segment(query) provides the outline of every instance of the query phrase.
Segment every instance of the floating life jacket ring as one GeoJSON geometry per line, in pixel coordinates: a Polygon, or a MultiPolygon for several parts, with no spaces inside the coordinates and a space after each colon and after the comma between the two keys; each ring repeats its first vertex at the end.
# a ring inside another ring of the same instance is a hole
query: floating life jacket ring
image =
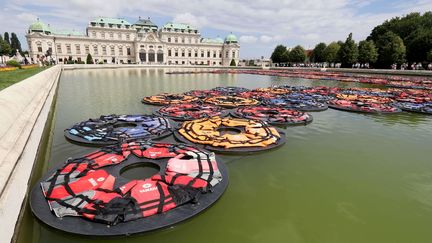
{"type": "Polygon", "coordinates": [[[255,105],[259,104],[259,101],[254,99],[249,98],[245,98],[234,96],[216,96],[214,97],[210,97],[204,100],[205,102],[209,103],[223,107],[230,108],[241,106],[255,105]]]}
{"type": "Polygon", "coordinates": [[[117,143],[120,139],[141,138],[158,138],[170,135],[172,132],[171,125],[167,119],[159,116],[149,115],[104,115],[97,119],[91,119],[78,123],[67,129],[64,132],[65,137],[75,142],[100,145],[105,145],[117,143]]]}
{"type": "Polygon", "coordinates": [[[261,120],[273,125],[292,125],[307,124],[312,122],[312,117],[310,114],[296,110],[281,107],[259,106],[249,106],[247,107],[240,107],[235,109],[232,113],[234,116],[242,118],[249,119],[261,120]]]}
{"type": "Polygon", "coordinates": [[[157,143],[146,140],[135,140],[117,145],[108,146],[81,157],[70,159],[63,165],[59,165],[41,179],[40,186],[36,186],[32,189],[30,201],[31,209],[38,218],[49,225],[68,232],[86,235],[125,235],[147,231],[171,225],[191,217],[208,207],[220,197],[226,188],[227,184],[227,172],[225,166],[216,160],[215,154],[191,145],[180,144],[157,143]],[[128,180],[120,175],[123,168],[140,163],[152,163],[157,165],[162,169],[159,173],[150,177],[137,180],[128,180]],[[112,225],[108,229],[105,225],[112,225]]]}
{"type": "Polygon", "coordinates": [[[331,108],[340,110],[356,112],[371,113],[383,113],[381,114],[390,113],[397,113],[402,111],[398,108],[391,105],[375,103],[366,103],[361,101],[355,100],[346,100],[336,99],[338,100],[333,100],[329,102],[328,106],[331,108]]]}
{"type": "Polygon", "coordinates": [[[265,92],[256,90],[251,90],[253,91],[249,91],[243,92],[238,94],[239,97],[246,98],[250,98],[258,100],[268,99],[272,98],[276,98],[278,95],[274,93],[269,92],[265,92]]]}
{"type": "Polygon", "coordinates": [[[278,94],[287,94],[291,92],[293,92],[288,88],[280,87],[274,86],[276,87],[260,88],[256,89],[256,91],[265,93],[278,94]]]}
{"type": "Polygon", "coordinates": [[[208,118],[216,116],[226,116],[228,112],[221,107],[209,104],[191,103],[184,104],[177,104],[166,106],[161,108],[155,112],[156,114],[176,120],[191,120],[203,118],[208,118]]]}
{"type": "Polygon", "coordinates": [[[185,121],[181,126],[179,130],[175,132],[176,138],[184,142],[189,142],[204,145],[206,149],[221,152],[252,152],[266,150],[282,145],[285,141],[285,137],[284,133],[269,125],[265,122],[258,120],[252,120],[232,118],[211,117],[213,118],[207,118],[189,121],[185,121]]]}
{"type": "Polygon", "coordinates": [[[397,106],[404,111],[413,112],[419,113],[432,115],[432,102],[424,103],[417,103],[403,102],[399,102],[398,104],[397,102],[397,106]]]}
{"type": "Polygon", "coordinates": [[[165,105],[174,104],[189,103],[199,100],[197,99],[199,98],[191,96],[182,94],[180,94],[163,93],[161,94],[152,96],[144,97],[142,101],[144,103],[154,105],[165,105]]]}
{"type": "Polygon", "coordinates": [[[239,93],[249,91],[249,89],[241,87],[225,86],[227,87],[217,87],[210,90],[215,91],[222,93],[220,94],[224,95],[235,95],[239,93]]]}
{"type": "Polygon", "coordinates": [[[323,111],[328,109],[328,108],[327,104],[319,102],[312,100],[303,100],[300,98],[295,99],[292,97],[280,96],[280,97],[272,99],[266,99],[262,101],[263,106],[264,105],[271,106],[276,106],[308,112],[319,111],[323,111]]]}
{"type": "Polygon", "coordinates": [[[204,99],[210,97],[222,95],[222,93],[218,91],[212,90],[194,90],[186,92],[183,94],[190,96],[196,97],[200,99],[204,99]]]}

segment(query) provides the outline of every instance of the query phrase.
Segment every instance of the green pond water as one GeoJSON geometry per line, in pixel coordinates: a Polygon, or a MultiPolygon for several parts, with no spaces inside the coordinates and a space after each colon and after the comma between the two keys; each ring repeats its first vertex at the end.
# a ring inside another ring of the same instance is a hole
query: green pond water
{"type": "MultiPolygon", "coordinates": [[[[408,242],[423,243],[432,242],[432,127],[432,117],[410,113],[391,115],[369,115],[330,110],[313,114],[314,121],[306,126],[286,127],[287,143],[279,149],[248,156],[221,156],[229,170],[230,183],[226,192],[216,204],[198,216],[169,228],[149,233],[122,238],[92,238],[69,234],[50,228],[34,218],[27,207],[19,230],[17,242],[23,243],[116,242],[295,242],[321,243],[408,242]]],[[[105,114],[136,114],[153,112],[154,107],[142,104],[139,100],[144,96],[165,92],[182,92],[194,89],[207,89],[219,86],[239,86],[249,88],[265,87],[282,84],[315,86],[322,85],[348,87],[368,87],[360,84],[240,74],[204,74],[166,75],[167,69],[115,69],[111,70],[78,70],[62,72],[51,132],[52,142],[46,148],[47,157],[38,168],[43,173],[54,164],[62,163],[71,156],[88,152],[95,149],[70,143],[63,137],[63,130],[74,123],[105,114]]],[[[33,182],[41,176],[36,174],[33,182]]]]}

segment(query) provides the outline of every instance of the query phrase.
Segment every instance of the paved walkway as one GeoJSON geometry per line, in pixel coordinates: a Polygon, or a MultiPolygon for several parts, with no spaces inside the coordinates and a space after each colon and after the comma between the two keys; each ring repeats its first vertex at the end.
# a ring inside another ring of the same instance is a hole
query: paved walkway
{"type": "Polygon", "coordinates": [[[61,71],[61,67],[57,66],[48,69],[16,84],[5,89],[0,92],[0,207],[0,238],[2,242],[9,242],[13,236],[15,227],[21,211],[22,204],[26,196],[29,180],[37,154],[43,132],[51,106],[61,71]]]}

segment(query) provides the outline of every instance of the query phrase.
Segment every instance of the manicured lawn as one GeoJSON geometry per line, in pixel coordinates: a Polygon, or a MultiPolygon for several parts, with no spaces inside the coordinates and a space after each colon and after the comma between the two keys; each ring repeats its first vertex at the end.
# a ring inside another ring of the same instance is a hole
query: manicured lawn
{"type": "Polygon", "coordinates": [[[10,71],[6,71],[0,72],[0,90],[2,90],[7,87],[25,79],[42,71],[48,68],[46,67],[38,67],[34,68],[26,69],[21,69],[10,71]]]}

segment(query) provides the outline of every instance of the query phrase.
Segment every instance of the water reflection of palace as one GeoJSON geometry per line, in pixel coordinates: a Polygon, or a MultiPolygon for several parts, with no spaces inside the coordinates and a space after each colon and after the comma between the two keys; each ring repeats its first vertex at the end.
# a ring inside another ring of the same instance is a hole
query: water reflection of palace
{"type": "Polygon", "coordinates": [[[235,35],[229,34],[223,39],[218,37],[213,39],[209,38],[203,38],[197,29],[188,24],[174,23],[167,23],[160,28],[149,19],[140,19],[133,25],[124,19],[116,18],[104,18],[100,17],[91,21],[87,27],[85,34],[75,31],[63,31],[55,30],[49,25],[45,24],[39,20],[31,24],[26,35],[32,61],[36,61],[48,55],[60,62],[66,62],[69,58],[77,62],[86,61],[87,54],[91,54],[94,62],[115,63],[168,64],[191,65],[227,66],[234,60],[238,65],[240,45],[235,35]]]}

